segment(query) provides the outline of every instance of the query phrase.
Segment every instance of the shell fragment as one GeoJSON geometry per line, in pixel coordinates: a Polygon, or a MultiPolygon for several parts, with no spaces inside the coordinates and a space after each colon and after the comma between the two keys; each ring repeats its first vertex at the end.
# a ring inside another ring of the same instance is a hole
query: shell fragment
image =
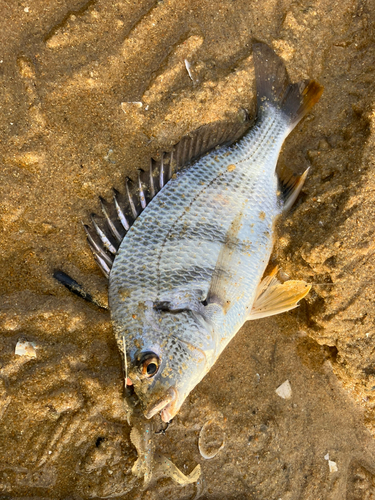
{"type": "Polygon", "coordinates": [[[24,356],[32,358],[36,358],[36,346],[35,342],[30,342],[26,340],[22,339],[19,339],[16,345],[15,350],[15,355],[22,356],[24,356]]]}
{"type": "Polygon", "coordinates": [[[279,386],[276,390],[276,394],[282,398],[285,399],[290,399],[292,395],[292,391],[291,386],[289,380],[286,380],[284,383],[279,386]]]}
{"type": "Polygon", "coordinates": [[[199,436],[198,443],[198,447],[202,457],[206,459],[210,459],[214,458],[225,445],[225,433],[223,427],[224,420],[222,414],[219,414],[206,421],[201,430],[199,436]]]}

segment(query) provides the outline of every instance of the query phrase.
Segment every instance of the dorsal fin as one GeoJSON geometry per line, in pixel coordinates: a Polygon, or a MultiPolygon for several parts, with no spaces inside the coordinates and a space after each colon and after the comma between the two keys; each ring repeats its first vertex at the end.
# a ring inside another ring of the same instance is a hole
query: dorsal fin
{"type": "Polygon", "coordinates": [[[176,173],[190,163],[191,163],[218,146],[227,146],[232,144],[242,137],[252,124],[245,110],[241,110],[237,115],[236,120],[231,122],[225,121],[219,121],[204,125],[183,137],[174,147],[172,151],[173,156],[172,165],[176,173]]]}
{"type": "Polygon", "coordinates": [[[219,121],[204,125],[185,136],[174,146],[170,152],[162,154],[159,160],[151,159],[148,167],[143,170],[138,170],[137,180],[126,179],[124,193],[114,190],[113,202],[108,202],[102,198],[100,199],[103,218],[92,215],[92,228],[85,226],[88,242],[96,260],[106,277],[109,277],[114,258],[123,238],[138,216],[152,199],[164,186],[170,180],[173,175],[214,148],[229,145],[240,139],[252,124],[246,113],[242,110],[233,121],[219,121]]]}

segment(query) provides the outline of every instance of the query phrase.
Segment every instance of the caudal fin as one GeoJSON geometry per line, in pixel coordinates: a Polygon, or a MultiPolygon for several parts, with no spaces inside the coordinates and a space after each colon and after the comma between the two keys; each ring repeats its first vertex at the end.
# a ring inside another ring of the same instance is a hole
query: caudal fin
{"type": "Polygon", "coordinates": [[[261,116],[271,108],[280,110],[286,118],[289,124],[291,130],[295,127],[300,120],[305,116],[318,101],[323,91],[323,87],[313,80],[304,80],[298,83],[292,84],[289,79],[284,62],[270,47],[262,43],[255,43],[253,46],[253,56],[255,69],[257,96],[258,116],[261,116]]]}

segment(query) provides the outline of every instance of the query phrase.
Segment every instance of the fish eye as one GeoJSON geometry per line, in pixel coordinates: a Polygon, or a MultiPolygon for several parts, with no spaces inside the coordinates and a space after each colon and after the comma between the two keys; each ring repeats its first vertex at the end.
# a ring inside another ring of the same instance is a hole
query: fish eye
{"type": "Polygon", "coordinates": [[[147,352],[149,353],[144,353],[140,361],[140,370],[142,375],[146,378],[150,378],[154,376],[158,371],[160,363],[160,359],[159,358],[156,354],[152,352],[147,352]]]}

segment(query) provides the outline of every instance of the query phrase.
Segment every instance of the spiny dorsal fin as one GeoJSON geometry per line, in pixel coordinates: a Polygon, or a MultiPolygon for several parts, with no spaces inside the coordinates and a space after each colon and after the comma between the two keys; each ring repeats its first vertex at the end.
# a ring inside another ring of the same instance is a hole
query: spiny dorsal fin
{"type": "Polygon", "coordinates": [[[243,109],[233,121],[220,121],[205,125],[183,137],[173,148],[171,152],[162,154],[159,160],[151,159],[148,167],[143,170],[139,170],[135,182],[127,177],[123,194],[115,190],[112,203],[100,198],[103,218],[92,215],[92,221],[93,229],[85,225],[88,242],[96,260],[104,275],[108,278],[114,258],[123,238],[138,216],[152,199],[164,186],[171,178],[173,174],[177,173],[188,164],[196,160],[216,147],[230,145],[241,137],[252,124],[243,109]]]}

